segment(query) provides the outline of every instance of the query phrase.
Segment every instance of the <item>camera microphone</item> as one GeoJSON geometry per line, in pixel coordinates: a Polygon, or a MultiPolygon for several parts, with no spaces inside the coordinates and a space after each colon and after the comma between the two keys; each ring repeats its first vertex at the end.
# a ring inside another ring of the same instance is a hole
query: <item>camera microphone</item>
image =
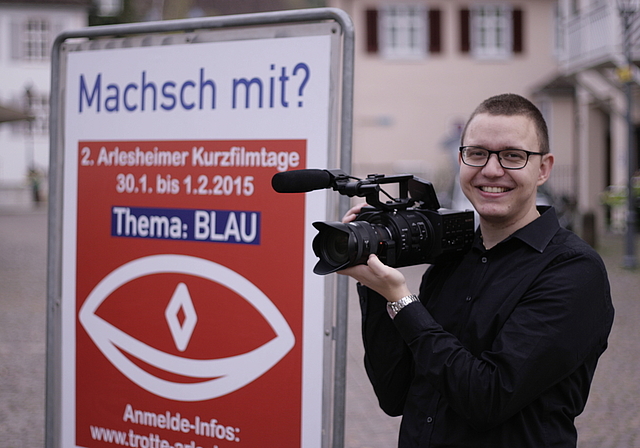
{"type": "Polygon", "coordinates": [[[332,187],[334,177],[327,170],[319,169],[303,169],[282,172],[275,174],[272,178],[272,186],[275,191],[279,193],[302,193],[332,187]]]}

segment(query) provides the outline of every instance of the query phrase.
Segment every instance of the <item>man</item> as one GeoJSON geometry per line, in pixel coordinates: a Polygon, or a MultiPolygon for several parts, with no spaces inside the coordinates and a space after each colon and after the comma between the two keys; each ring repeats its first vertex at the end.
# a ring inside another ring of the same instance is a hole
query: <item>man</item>
{"type": "MultiPolygon", "coordinates": [[[[605,349],[614,316],[606,270],[598,254],[574,234],[560,227],[553,208],[536,208],[536,189],[548,179],[555,159],[549,152],[547,125],[536,106],[518,95],[507,94],[489,98],[474,111],[462,134],[459,162],[461,187],[479,214],[480,223],[472,249],[455,260],[431,265],[423,277],[418,297],[412,295],[401,272],[382,264],[374,254],[367,263],[340,271],[357,279],[362,311],[366,369],[382,409],[390,415],[403,415],[398,447],[498,447],[507,448],[576,447],[577,437],[573,419],[583,411],[598,358],[605,349]]],[[[345,222],[352,220],[359,210],[356,206],[344,217],[345,222]]]]}

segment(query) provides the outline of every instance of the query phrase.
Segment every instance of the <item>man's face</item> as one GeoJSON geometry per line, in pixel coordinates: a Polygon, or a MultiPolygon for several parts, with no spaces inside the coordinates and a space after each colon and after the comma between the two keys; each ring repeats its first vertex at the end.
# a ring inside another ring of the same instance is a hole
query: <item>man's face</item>
{"type": "MultiPolygon", "coordinates": [[[[508,170],[501,167],[496,154],[492,154],[484,167],[469,167],[460,161],[460,180],[461,188],[480,216],[481,223],[505,228],[513,226],[517,229],[527,224],[537,217],[537,212],[535,207],[537,187],[547,181],[553,162],[553,155],[547,154],[542,156],[531,155],[527,164],[524,168],[516,170],[508,170]]],[[[469,124],[462,144],[466,146],[476,146],[495,151],[506,149],[521,149],[539,153],[539,145],[536,131],[533,122],[525,116],[514,116],[492,115],[484,113],[475,116],[469,124]]]]}

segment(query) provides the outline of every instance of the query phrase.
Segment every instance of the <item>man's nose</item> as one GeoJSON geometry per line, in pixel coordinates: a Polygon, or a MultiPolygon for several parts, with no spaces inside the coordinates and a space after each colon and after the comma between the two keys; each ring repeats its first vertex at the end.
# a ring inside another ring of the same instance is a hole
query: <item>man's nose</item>
{"type": "Polygon", "coordinates": [[[501,175],[505,172],[499,161],[498,154],[490,154],[486,164],[483,168],[483,172],[487,175],[501,175]]]}

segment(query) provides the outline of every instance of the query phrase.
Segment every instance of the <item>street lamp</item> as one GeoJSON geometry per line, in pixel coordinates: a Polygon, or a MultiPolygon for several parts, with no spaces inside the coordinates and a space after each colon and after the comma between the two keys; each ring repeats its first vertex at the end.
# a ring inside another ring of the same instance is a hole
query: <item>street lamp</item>
{"type": "Polygon", "coordinates": [[[623,261],[623,267],[631,269],[635,268],[637,264],[634,247],[635,241],[634,241],[636,229],[636,209],[633,180],[635,172],[636,162],[635,143],[635,129],[633,123],[632,113],[633,103],[632,92],[633,76],[632,71],[633,63],[631,51],[631,27],[640,6],[638,0],[617,0],[618,11],[622,20],[624,40],[624,53],[626,65],[625,69],[621,71],[621,79],[624,83],[627,106],[626,117],[628,143],[627,150],[628,175],[627,184],[627,224],[625,244],[625,253],[623,261]]]}
{"type": "MultiPolygon", "coordinates": [[[[27,132],[26,139],[27,143],[26,158],[27,169],[30,170],[34,167],[34,149],[33,126],[33,120],[28,120],[27,125],[27,132]]],[[[33,88],[28,84],[25,88],[24,97],[24,108],[25,114],[30,116],[33,115],[33,88]]]]}

